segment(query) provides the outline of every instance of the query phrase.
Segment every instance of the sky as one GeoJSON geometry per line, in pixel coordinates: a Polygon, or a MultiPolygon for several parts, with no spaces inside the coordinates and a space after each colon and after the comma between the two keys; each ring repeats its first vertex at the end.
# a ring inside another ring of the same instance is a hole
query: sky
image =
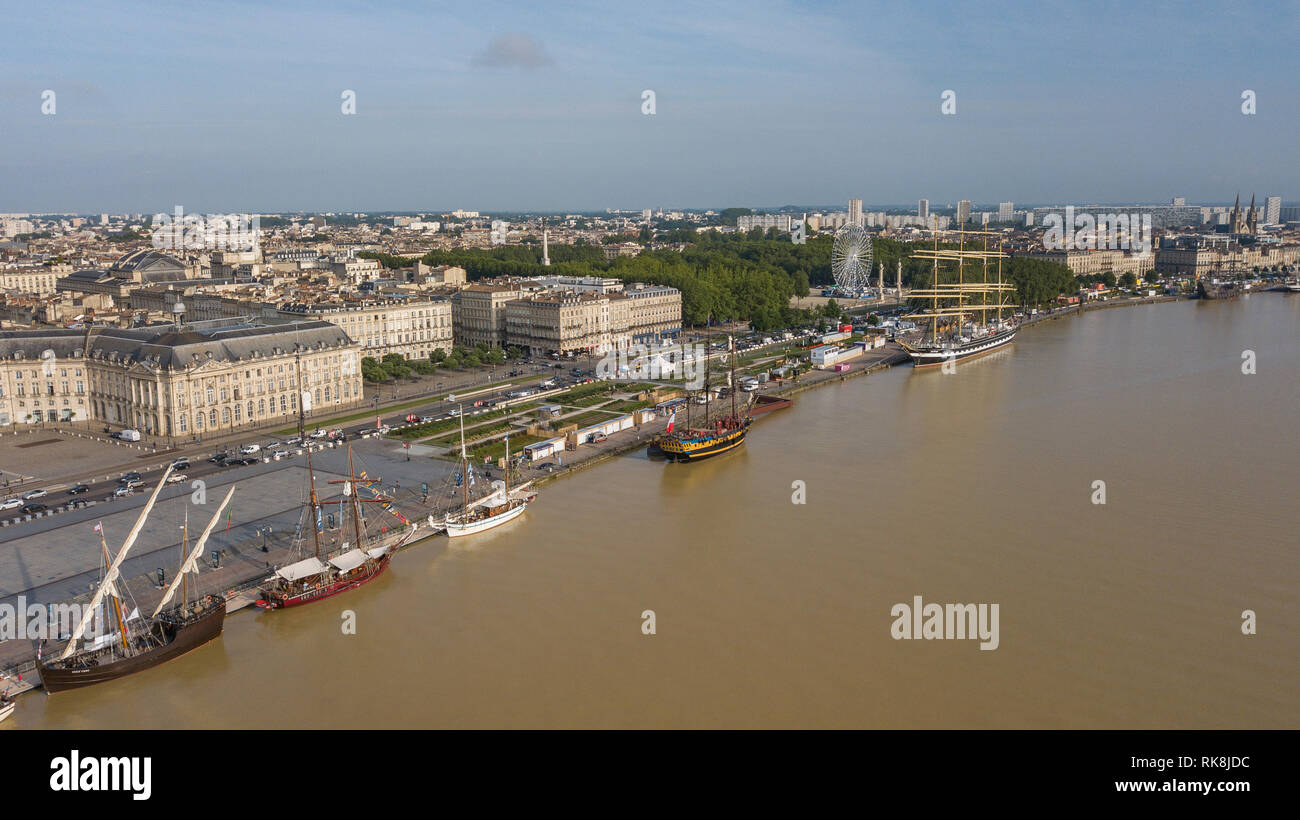
{"type": "Polygon", "coordinates": [[[194,212],[528,210],[543,211],[839,204],[857,196],[869,205],[1011,201],[1028,204],[1163,202],[1181,194],[1192,203],[1229,203],[1237,192],[1300,198],[1300,3],[1055,2],[954,4],[925,2],[514,2],[250,3],[4,3],[0,7],[0,212],[194,212]],[[941,113],[944,91],[955,93],[955,114],[941,113]],[[355,92],[355,114],[343,114],[344,91],[355,92]],[[654,114],[643,114],[643,91],[654,91],[654,114]],[[1255,114],[1241,112],[1246,90],[1254,92],[1255,114]]]}

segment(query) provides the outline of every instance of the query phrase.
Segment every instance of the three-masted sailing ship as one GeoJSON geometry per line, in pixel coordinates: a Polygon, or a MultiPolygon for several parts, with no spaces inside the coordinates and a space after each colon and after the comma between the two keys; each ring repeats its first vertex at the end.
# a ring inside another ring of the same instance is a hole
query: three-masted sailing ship
{"type": "Polygon", "coordinates": [[[475,534],[504,524],[519,517],[536,496],[526,483],[511,490],[510,483],[511,464],[509,454],[509,436],[506,437],[504,480],[491,482],[492,491],[483,497],[471,502],[470,489],[475,482],[464,439],[464,412],[459,415],[460,421],[461,453],[460,470],[457,479],[462,489],[462,502],[460,509],[448,512],[439,523],[431,516],[429,520],[432,527],[444,529],[448,537],[460,537],[475,534]]]}
{"type": "MultiPolygon", "coordinates": [[[[198,560],[215,525],[234,492],[232,486],[197,541],[182,562],[179,570],[151,616],[136,627],[134,617],[123,617],[121,594],[116,585],[122,564],[137,538],[172,468],[168,466],[115,557],[110,560],[101,521],[96,528],[100,535],[101,548],[107,567],[97,591],[85,609],[66,647],[57,658],[37,660],[37,668],[45,691],[51,694],[120,678],[164,663],[214,640],[223,630],[226,605],[224,597],[211,595],[189,600],[189,574],[198,572],[198,560]],[[104,624],[108,606],[112,609],[114,629],[79,646],[96,614],[104,624]],[[182,592],[180,603],[168,608],[179,586],[182,592]]],[[[181,548],[188,546],[188,519],[181,548]]]]}
{"type": "Polygon", "coordinates": [[[1006,297],[1016,290],[1011,283],[1002,281],[1002,260],[1008,256],[999,247],[989,250],[988,239],[997,233],[959,231],[958,249],[939,248],[939,232],[936,228],[934,249],[914,252],[912,257],[933,260],[931,287],[913,290],[910,295],[913,299],[930,301],[928,308],[906,316],[928,322],[928,329],[923,325],[921,339],[901,342],[917,369],[959,362],[988,354],[1012,344],[1019,324],[1003,317],[1004,310],[1012,307],[1006,297]],[[940,282],[940,262],[956,262],[956,282],[940,282]],[[978,281],[966,279],[965,263],[980,262],[982,276],[978,281]],[[966,242],[967,233],[984,236],[983,249],[967,249],[966,242]],[[990,280],[990,260],[997,260],[994,280],[990,280]]]}
{"type": "MultiPolygon", "coordinates": [[[[260,590],[259,607],[271,610],[301,605],[325,599],[361,586],[378,577],[388,566],[394,552],[412,540],[418,527],[417,523],[403,521],[401,526],[384,530],[377,537],[366,531],[362,505],[372,502],[391,509],[388,499],[376,489],[380,479],[356,475],[350,442],[348,448],[348,477],[327,483],[343,485],[340,503],[339,537],[344,539],[346,528],[343,511],[346,506],[351,512],[353,541],[341,541],[336,550],[322,549],[323,505],[317,494],[310,444],[306,445],[308,493],[304,511],[306,520],[299,524],[299,547],[303,528],[310,527],[313,541],[313,554],[276,570],[271,581],[260,590]],[[363,488],[375,497],[366,499],[359,498],[363,488]]],[[[305,395],[305,390],[299,400],[299,438],[305,442],[305,395]]]]}
{"type": "Polygon", "coordinates": [[[687,462],[696,461],[729,451],[743,444],[753,420],[747,411],[737,409],[734,370],[735,355],[733,338],[729,336],[727,386],[731,404],[730,412],[718,417],[710,416],[712,387],[709,383],[709,357],[706,352],[706,368],[704,392],[704,418],[702,423],[693,424],[690,415],[691,398],[688,390],[684,424],[678,430],[674,413],[665,432],[654,441],[654,447],[669,461],[687,462]]]}

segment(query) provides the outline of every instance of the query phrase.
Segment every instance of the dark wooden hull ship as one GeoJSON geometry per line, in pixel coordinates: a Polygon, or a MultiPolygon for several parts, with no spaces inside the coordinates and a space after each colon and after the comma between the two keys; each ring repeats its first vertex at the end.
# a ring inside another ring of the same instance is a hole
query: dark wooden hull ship
{"type": "Polygon", "coordinates": [[[120,643],[97,651],[84,651],[63,659],[51,659],[38,662],[37,668],[45,691],[50,694],[84,687],[120,678],[163,664],[210,642],[222,634],[226,609],[225,601],[219,597],[209,596],[205,599],[159,616],[151,623],[149,633],[130,640],[129,654],[124,655],[120,643]]]}
{"type": "Polygon", "coordinates": [[[1197,292],[1199,298],[1212,300],[1229,299],[1238,297],[1243,293],[1243,289],[1239,283],[1233,282],[1208,282],[1202,279],[1197,281],[1197,292]]]}

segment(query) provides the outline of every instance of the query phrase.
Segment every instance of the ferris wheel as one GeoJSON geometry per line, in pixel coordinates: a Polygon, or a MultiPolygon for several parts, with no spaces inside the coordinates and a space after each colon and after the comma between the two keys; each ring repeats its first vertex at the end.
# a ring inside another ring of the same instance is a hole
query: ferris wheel
{"type": "Polygon", "coordinates": [[[863,226],[851,223],[843,226],[836,233],[832,248],[831,261],[832,273],[838,288],[844,291],[857,291],[868,287],[872,260],[872,245],[870,235],[863,226]]]}

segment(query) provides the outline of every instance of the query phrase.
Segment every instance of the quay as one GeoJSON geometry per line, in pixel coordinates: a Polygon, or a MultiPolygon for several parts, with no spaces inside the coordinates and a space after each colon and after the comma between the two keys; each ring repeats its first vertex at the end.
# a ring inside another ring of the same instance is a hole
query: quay
{"type": "MultiPolygon", "coordinates": [[[[231,613],[253,605],[259,587],[272,576],[276,567],[295,561],[293,519],[299,514],[299,500],[284,498],[285,469],[303,470],[302,458],[290,458],[283,464],[267,462],[236,474],[214,473],[207,491],[215,494],[220,484],[239,483],[233,506],[242,513],[234,541],[227,540],[214,562],[205,559],[196,594],[222,594],[231,613]],[[250,496],[256,499],[250,518],[246,502],[250,496]]],[[[68,567],[68,551],[84,553],[87,560],[94,558],[88,535],[92,522],[117,515],[133,519],[140,505],[121,502],[70,511],[48,522],[45,529],[25,537],[59,541],[63,556],[47,566],[20,565],[21,590],[0,585],[0,603],[13,605],[21,594],[34,601],[85,602],[97,574],[97,565],[84,562],[81,571],[57,578],[57,572],[68,567]]],[[[397,439],[373,438],[354,443],[360,458],[382,465],[385,484],[392,475],[394,506],[411,521],[426,529],[430,507],[423,505],[417,488],[424,482],[434,487],[436,471],[450,472],[455,466],[441,458],[412,458],[397,439]]],[[[563,462],[543,471],[535,465],[524,465],[521,478],[539,486],[645,447],[666,427],[663,418],[613,434],[605,442],[580,445],[577,451],[565,451],[563,462]]],[[[774,380],[763,385],[761,402],[778,409],[801,392],[892,368],[910,360],[903,348],[893,341],[847,362],[849,368],[842,372],[811,370],[792,379],[774,380]]],[[[172,534],[151,539],[148,526],[141,542],[165,545],[131,557],[123,568],[122,582],[142,611],[150,611],[162,594],[155,568],[163,568],[169,581],[180,549],[172,534]]],[[[34,665],[38,642],[22,638],[0,642],[0,688],[16,695],[40,685],[34,665]]],[[[1095,310],[1182,300],[1189,297],[1169,295],[1080,304],[1027,318],[1021,327],[1095,310]]],[[[342,450],[318,444],[317,473],[344,473],[342,450]]],[[[431,544],[437,535],[430,530],[401,549],[431,544]]],[[[181,484],[165,503],[183,503],[190,489],[181,484]]],[[[124,534],[130,524],[112,523],[111,532],[124,534]]],[[[50,641],[46,650],[57,651],[60,642],[50,641]]],[[[428,453],[430,448],[415,445],[415,452],[428,453]]]]}

